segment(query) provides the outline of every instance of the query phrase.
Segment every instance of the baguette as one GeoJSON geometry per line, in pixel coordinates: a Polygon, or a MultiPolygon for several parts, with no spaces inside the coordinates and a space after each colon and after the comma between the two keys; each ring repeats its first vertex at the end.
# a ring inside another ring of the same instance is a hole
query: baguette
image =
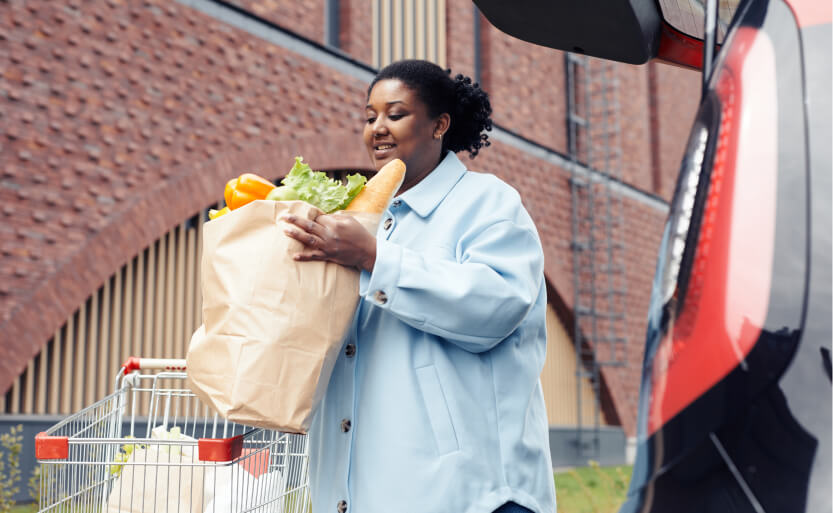
{"type": "Polygon", "coordinates": [[[404,181],[406,170],[404,162],[399,159],[394,159],[383,166],[366,184],[362,190],[344,210],[347,211],[377,213],[383,213],[389,203],[396,194],[404,181]]]}

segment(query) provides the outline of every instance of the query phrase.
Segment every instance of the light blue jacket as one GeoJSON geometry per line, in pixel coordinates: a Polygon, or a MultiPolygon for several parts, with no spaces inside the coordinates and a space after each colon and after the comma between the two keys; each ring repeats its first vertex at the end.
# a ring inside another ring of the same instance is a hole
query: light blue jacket
{"type": "Polygon", "coordinates": [[[450,152],[431,174],[391,203],[377,232],[377,258],[372,273],[362,272],[359,309],[338,359],[324,399],[313,420],[310,435],[310,466],[314,513],[334,513],[346,503],[348,513],[489,513],[510,500],[539,513],[555,511],[555,495],[548,438],[548,424],[539,377],[546,354],[545,316],[546,302],[542,249],[537,232],[516,191],[493,175],[469,172],[457,157],[450,152]]]}

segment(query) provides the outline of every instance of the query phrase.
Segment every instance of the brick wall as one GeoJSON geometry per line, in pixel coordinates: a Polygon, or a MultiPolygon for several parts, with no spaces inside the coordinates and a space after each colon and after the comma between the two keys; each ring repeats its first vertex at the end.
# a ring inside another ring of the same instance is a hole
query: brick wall
{"type": "Polygon", "coordinates": [[[623,180],[641,190],[653,193],[651,152],[650,139],[650,120],[647,65],[639,66],[622,65],[617,67],[618,77],[620,81],[618,93],[621,113],[620,120],[622,159],[622,166],[621,171],[623,180]]]}
{"type": "Polygon", "coordinates": [[[661,63],[649,63],[655,75],[651,97],[656,106],[653,150],[657,153],[658,181],[656,193],[668,201],[672,198],[677,173],[700,98],[701,76],[698,72],[661,63]]]}
{"type": "Polygon", "coordinates": [[[455,74],[459,73],[475,79],[474,50],[474,4],[469,0],[446,0],[447,34],[446,46],[447,52],[447,66],[455,74]]]}
{"type": "Polygon", "coordinates": [[[339,18],[341,34],[339,39],[340,49],[353,58],[368,65],[372,63],[372,35],[373,28],[371,4],[368,0],[341,0],[339,18]]]}
{"type": "Polygon", "coordinates": [[[3,30],[2,75],[0,82],[0,197],[6,218],[0,229],[0,372],[3,390],[64,319],[113,272],[172,226],[220,198],[223,182],[245,169],[274,178],[288,170],[273,163],[291,164],[293,154],[302,154],[317,168],[366,167],[366,156],[360,145],[361,109],[365,84],[218,22],[189,8],[161,0],[127,5],[116,2],[14,2],[0,7],[3,30]]]}
{"type": "MultiPolygon", "coordinates": [[[[360,138],[366,83],[171,1],[153,0],[143,2],[14,0],[0,4],[0,202],[5,219],[0,228],[0,385],[4,390],[70,313],[114,271],[174,225],[219,199],[224,181],[247,169],[272,178],[281,176],[298,153],[318,169],[365,168],[368,162],[360,138]]],[[[482,21],[484,86],[491,95],[496,123],[558,152],[566,152],[565,122],[564,59],[561,53],[512,39],[482,21]]],[[[669,197],[696,100],[680,103],[675,83],[682,82],[690,93],[696,74],[657,64],[653,81],[647,67],[621,66],[624,129],[627,125],[625,180],[641,189],[669,197]],[[652,82],[658,94],[653,103],[648,101],[652,82]]],[[[545,247],[547,278],[565,304],[572,304],[569,175],[565,170],[504,143],[496,142],[473,161],[463,158],[475,170],[494,173],[518,188],[539,229],[545,247]]],[[[627,433],[633,433],[645,314],[663,213],[627,198],[628,333],[631,341],[630,368],[604,372],[627,433]]],[[[323,2],[240,1],[236,4],[312,40],[323,38],[323,2]]],[[[456,72],[473,75],[473,8],[466,0],[448,0],[448,65],[456,72]]],[[[371,56],[370,4],[359,0],[341,2],[342,51],[367,64],[371,56]]]]}
{"type": "Polygon", "coordinates": [[[489,24],[482,30],[482,37],[488,48],[483,65],[484,71],[484,86],[491,96],[495,122],[529,139],[559,152],[566,153],[566,97],[563,53],[512,38],[489,24]]]}
{"type": "MultiPolygon", "coordinates": [[[[472,169],[495,174],[518,189],[539,230],[545,252],[545,270],[547,278],[565,304],[571,308],[573,301],[572,270],[572,254],[570,248],[570,205],[569,172],[559,166],[544,162],[506,144],[497,143],[484,151],[474,160],[462,159],[472,169]]],[[[624,242],[624,260],[628,285],[626,303],[626,335],[628,339],[627,366],[623,368],[612,367],[603,369],[603,376],[612,395],[625,431],[630,434],[635,433],[636,408],[642,361],[646,319],[650,296],[650,282],[652,278],[665,215],[652,207],[626,197],[623,203],[624,214],[627,221],[622,238],[624,242]]],[[[607,308],[601,299],[598,305],[601,310],[607,308]]]]}
{"type": "Polygon", "coordinates": [[[324,32],[325,0],[315,1],[281,0],[226,0],[231,4],[265,19],[287,30],[319,43],[324,44],[324,32]]]}

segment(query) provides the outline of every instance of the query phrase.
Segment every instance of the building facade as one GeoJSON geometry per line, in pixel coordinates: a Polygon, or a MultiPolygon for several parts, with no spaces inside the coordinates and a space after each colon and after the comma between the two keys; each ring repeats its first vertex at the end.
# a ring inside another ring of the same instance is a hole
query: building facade
{"type": "MultiPolygon", "coordinates": [[[[278,180],[300,154],[315,168],[334,173],[371,169],[361,139],[366,88],[376,68],[401,57],[426,58],[478,80],[491,97],[496,127],[489,136],[493,144],[468,164],[473,170],[495,174],[518,189],[539,230],[545,250],[550,304],[548,361],[542,377],[552,427],[592,423],[593,401],[576,402],[577,392],[599,400],[602,424],[634,436],[645,319],[655,258],[680,159],[699,96],[699,74],[660,63],[614,65],[619,179],[610,185],[622,200],[622,262],[628,289],[623,302],[626,349],[621,365],[602,368],[598,395],[578,370],[574,339],[574,274],[571,241],[571,180],[577,168],[570,156],[568,58],[562,53],[513,39],[491,26],[468,0],[234,0],[105,0],[11,0],[0,4],[0,201],[5,220],[0,226],[0,393],[0,413],[58,415],[73,412],[111,391],[114,373],[127,356],[183,357],[190,333],[200,321],[198,258],[204,213],[219,202],[226,180],[248,170],[278,180]]],[[[593,165],[577,164],[586,177],[603,177],[593,165]]]]}

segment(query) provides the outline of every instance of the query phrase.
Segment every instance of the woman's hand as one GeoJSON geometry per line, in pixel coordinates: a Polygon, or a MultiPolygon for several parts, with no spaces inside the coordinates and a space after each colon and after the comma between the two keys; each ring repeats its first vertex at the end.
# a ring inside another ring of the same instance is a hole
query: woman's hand
{"type": "Polygon", "coordinates": [[[359,222],[349,215],[336,213],[328,215],[323,213],[314,220],[310,220],[291,214],[284,215],[280,218],[293,226],[284,230],[286,234],[304,245],[304,250],[293,258],[299,261],[330,261],[342,265],[372,271],[376,256],[376,239],[359,222]]]}

